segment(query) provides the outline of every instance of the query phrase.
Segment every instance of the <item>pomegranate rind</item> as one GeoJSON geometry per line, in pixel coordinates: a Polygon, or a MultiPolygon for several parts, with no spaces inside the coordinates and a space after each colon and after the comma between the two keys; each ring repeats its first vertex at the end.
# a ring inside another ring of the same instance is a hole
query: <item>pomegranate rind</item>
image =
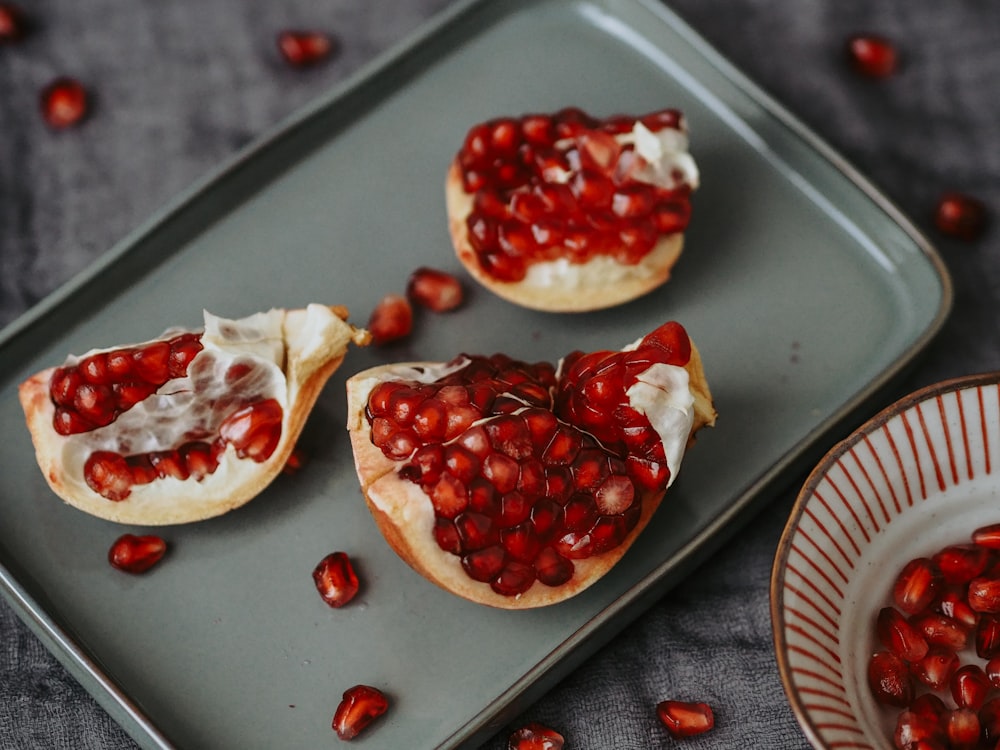
{"type": "MultiPolygon", "coordinates": [[[[115,523],[155,526],[187,523],[212,518],[244,505],[263,491],[283,469],[326,382],[341,365],[351,343],[361,346],[369,344],[369,332],[347,323],[348,312],[344,307],[312,304],[305,308],[257,314],[280,316],[280,344],[284,349],[278,376],[281,393],[277,395],[283,409],[280,441],[264,462],[237,458],[232,444],[220,455],[218,469],[199,480],[163,477],[149,483],[133,485],[127,499],[113,502],[88,487],[82,473],[83,461],[77,435],[61,436],[53,428],[54,407],[48,391],[56,367],[48,368],[31,376],[19,386],[19,398],[34,447],[37,462],[51,490],[68,504],[84,512],[115,523]]],[[[105,349],[94,349],[82,356],[122,348],[118,346],[105,349]]],[[[114,423],[102,429],[114,430],[114,423]]]]}
{"type": "Polygon", "coordinates": [[[448,170],[445,187],[445,198],[450,236],[456,256],[473,279],[499,297],[520,306],[545,312],[584,312],[608,308],[629,302],[653,291],[668,281],[684,247],[684,234],[680,232],[661,236],[647,255],[636,265],[623,264],[608,256],[597,256],[583,263],[572,263],[565,259],[534,264],[535,270],[521,281],[509,282],[496,279],[482,269],[469,238],[466,220],[473,208],[474,195],[465,192],[459,164],[455,159],[448,170]]]}
{"type": "MultiPolygon", "coordinates": [[[[501,609],[529,609],[552,605],[569,599],[593,585],[622,558],[653,517],[666,493],[645,493],[641,499],[641,515],[637,524],[618,546],[602,554],[574,561],[574,576],[566,583],[554,588],[537,583],[518,596],[505,596],[497,593],[487,584],[474,581],[463,571],[459,556],[443,551],[436,543],[433,532],[435,517],[429,498],[418,485],[399,476],[398,469],[404,463],[390,460],[372,443],[370,427],[365,412],[369,395],[376,385],[386,380],[419,379],[424,371],[435,371],[440,377],[445,372],[441,363],[413,362],[377,366],[355,374],[347,380],[348,429],[361,490],[373,519],[388,544],[404,562],[425,578],[446,591],[473,602],[501,609]]],[[[702,427],[714,425],[717,416],[699,352],[692,342],[690,359],[686,366],[693,403],[694,417],[687,441],[688,447],[694,443],[696,434],[702,427]]]]}

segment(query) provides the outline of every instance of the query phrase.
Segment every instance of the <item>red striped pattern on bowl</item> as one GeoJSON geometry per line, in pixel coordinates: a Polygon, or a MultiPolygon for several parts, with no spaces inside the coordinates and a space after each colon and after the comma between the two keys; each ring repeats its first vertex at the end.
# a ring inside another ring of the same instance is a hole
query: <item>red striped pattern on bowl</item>
{"type": "Polygon", "coordinates": [[[946,381],[915,392],[881,412],[828,452],[809,476],[799,494],[777,550],[771,583],[771,609],[777,660],[784,688],[803,731],[815,748],[872,750],[891,747],[896,713],[881,710],[871,698],[866,679],[867,660],[876,648],[873,625],[879,608],[889,603],[893,579],[906,562],[951,543],[967,541],[973,529],[1000,520],[1000,372],[946,381]]]}

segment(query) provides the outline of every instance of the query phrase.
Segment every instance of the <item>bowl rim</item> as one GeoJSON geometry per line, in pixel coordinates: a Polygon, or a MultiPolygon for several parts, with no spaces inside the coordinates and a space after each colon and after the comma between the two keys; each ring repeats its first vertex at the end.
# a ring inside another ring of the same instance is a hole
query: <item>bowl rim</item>
{"type": "Polygon", "coordinates": [[[984,372],[947,378],[916,389],[894,401],[858,426],[847,436],[834,444],[807,475],[797,495],[778,542],[771,572],[769,592],[773,644],[780,679],[787,699],[800,726],[811,745],[817,750],[833,750],[822,737],[792,680],[787,650],[786,625],[782,602],[784,574],[791,547],[791,543],[810,498],[815,494],[815,490],[831,468],[860,441],[878,430],[888,422],[924,402],[949,393],[965,391],[992,384],[1000,385],[1000,370],[984,372]]]}

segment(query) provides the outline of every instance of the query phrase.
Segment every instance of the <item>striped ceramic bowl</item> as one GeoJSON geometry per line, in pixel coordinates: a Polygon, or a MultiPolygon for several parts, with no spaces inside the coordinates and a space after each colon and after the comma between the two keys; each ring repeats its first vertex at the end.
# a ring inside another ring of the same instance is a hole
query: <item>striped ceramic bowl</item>
{"type": "Polygon", "coordinates": [[[898,711],[887,711],[873,702],[866,679],[867,662],[878,646],[873,627],[878,610],[890,602],[892,582],[905,563],[918,556],[928,556],[948,544],[967,542],[973,529],[1000,521],[1000,372],[946,381],[918,391],[890,406],[833,448],[810,474],[800,493],[778,547],[771,580],[771,609],[777,660],[784,688],[802,729],[815,748],[873,750],[893,747],[892,735],[898,711]]]}

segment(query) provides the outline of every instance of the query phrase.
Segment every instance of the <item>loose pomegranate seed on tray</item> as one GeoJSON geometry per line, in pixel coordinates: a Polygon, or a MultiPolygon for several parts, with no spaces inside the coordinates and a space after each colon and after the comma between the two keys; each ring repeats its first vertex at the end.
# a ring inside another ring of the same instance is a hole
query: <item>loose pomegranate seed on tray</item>
{"type": "Polygon", "coordinates": [[[420,267],[411,274],[407,284],[407,297],[416,303],[435,312],[445,312],[454,310],[461,305],[464,299],[464,290],[460,281],[457,277],[447,272],[437,269],[425,267],[420,267]]]}
{"type": "Polygon", "coordinates": [[[512,733],[508,739],[508,750],[562,750],[565,740],[563,736],[550,727],[537,722],[530,722],[512,733]]]}
{"type": "Polygon", "coordinates": [[[389,703],[384,693],[375,687],[359,684],[347,689],[344,693],[341,701],[337,707],[332,722],[332,726],[340,739],[347,741],[351,740],[371,725],[373,721],[388,711],[389,703]]]}
{"type": "Polygon", "coordinates": [[[314,569],[312,575],[316,587],[322,598],[330,607],[339,608],[345,605],[355,597],[359,589],[359,582],[350,558],[346,553],[338,551],[331,553],[323,558],[314,569]]]}
{"type": "Polygon", "coordinates": [[[690,737],[702,734],[714,728],[715,723],[714,712],[710,705],[704,702],[692,702],[676,700],[666,700],[659,703],[656,708],[659,719],[673,737],[678,738],[690,737]]]}
{"type": "Polygon", "coordinates": [[[128,573],[139,574],[147,572],[161,560],[167,551],[167,544],[161,537],[154,535],[142,535],[124,534],[116,539],[110,548],[108,554],[108,561],[113,567],[128,573]]]}
{"type": "Polygon", "coordinates": [[[407,297],[395,294],[387,294],[378,301],[371,313],[367,324],[367,328],[371,334],[373,343],[377,345],[387,344],[409,336],[413,327],[413,309],[407,297]]]}

